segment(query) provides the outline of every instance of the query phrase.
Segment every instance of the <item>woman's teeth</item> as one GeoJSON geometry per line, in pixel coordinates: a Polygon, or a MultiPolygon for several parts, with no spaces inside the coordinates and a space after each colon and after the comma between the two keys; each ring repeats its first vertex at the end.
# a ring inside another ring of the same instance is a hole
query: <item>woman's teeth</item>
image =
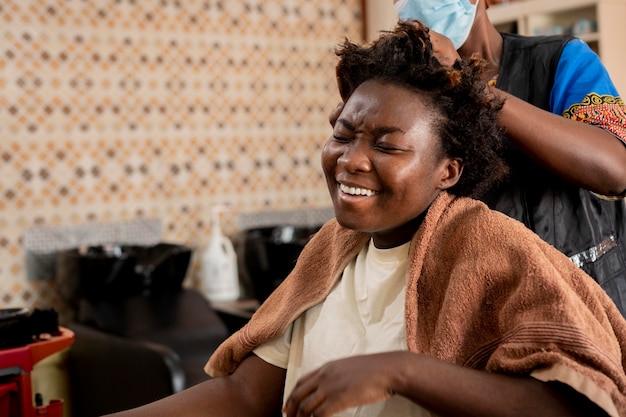
{"type": "Polygon", "coordinates": [[[353,195],[371,196],[376,194],[377,192],[369,189],[353,187],[349,187],[345,185],[341,184],[340,185],[340,190],[344,193],[348,194],[353,195]]]}

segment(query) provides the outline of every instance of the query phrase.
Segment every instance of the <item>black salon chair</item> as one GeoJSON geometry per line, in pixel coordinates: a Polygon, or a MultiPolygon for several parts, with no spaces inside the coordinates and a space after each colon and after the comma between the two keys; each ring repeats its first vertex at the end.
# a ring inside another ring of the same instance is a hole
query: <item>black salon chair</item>
{"type": "Polygon", "coordinates": [[[115,260],[106,260],[109,254],[68,252],[60,255],[58,272],[60,289],[75,310],[75,321],[66,326],[75,333],[75,341],[69,351],[68,362],[73,415],[84,417],[97,416],[139,406],[182,390],[209,378],[203,371],[203,366],[216,348],[229,335],[226,326],[203,295],[195,289],[181,287],[191,253],[187,248],[168,245],[149,255],[138,248],[128,249],[124,257],[116,250],[115,260]]]}

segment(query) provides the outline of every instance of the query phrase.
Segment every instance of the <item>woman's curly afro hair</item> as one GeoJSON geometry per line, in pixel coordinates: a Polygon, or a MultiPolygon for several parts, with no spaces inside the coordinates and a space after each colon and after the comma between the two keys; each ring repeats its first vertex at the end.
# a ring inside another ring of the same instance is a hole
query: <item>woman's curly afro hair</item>
{"type": "Polygon", "coordinates": [[[399,22],[393,31],[382,32],[380,38],[363,47],[346,40],[337,48],[336,53],[340,58],[336,71],[340,94],[345,103],[359,85],[369,80],[397,85],[427,97],[434,112],[436,127],[440,134],[442,150],[445,155],[463,160],[463,172],[458,183],[448,190],[459,196],[481,197],[497,184],[504,180],[508,172],[507,166],[500,156],[505,131],[497,123],[498,113],[504,103],[488,92],[486,84],[481,78],[484,62],[476,56],[465,60],[457,60],[452,67],[441,64],[434,55],[428,28],[416,21],[410,22],[399,22]]]}

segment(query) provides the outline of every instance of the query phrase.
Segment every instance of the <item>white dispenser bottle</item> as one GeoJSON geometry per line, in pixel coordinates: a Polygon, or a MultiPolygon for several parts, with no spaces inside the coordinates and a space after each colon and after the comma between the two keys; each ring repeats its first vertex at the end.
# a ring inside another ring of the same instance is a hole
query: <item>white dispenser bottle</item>
{"type": "Polygon", "coordinates": [[[205,294],[211,302],[225,302],[234,301],[238,299],[240,295],[240,290],[237,263],[237,257],[230,239],[222,234],[219,216],[221,212],[225,211],[225,207],[221,206],[216,206],[212,208],[212,231],[208,245],[202,255],[201,266],[201,276],[205,294]]]}

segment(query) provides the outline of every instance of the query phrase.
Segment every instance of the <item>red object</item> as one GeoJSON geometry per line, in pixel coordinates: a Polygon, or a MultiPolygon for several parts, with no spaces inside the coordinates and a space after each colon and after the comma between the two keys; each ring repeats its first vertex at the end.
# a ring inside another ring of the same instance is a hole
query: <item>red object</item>
{"type": "Polygon", "coordinates": [[[51,400],[49,405],[35,406],[31,383],[31,373],[35,364],[45,358],[70,346],[74,340],[74,333],[68,329],[60,328],[61,335],[51,337],[50,339],[36,342],[23,346],[0,350],[0,417],[34,417],[39,416],[62,417],[63,400],[51,400]]]}

